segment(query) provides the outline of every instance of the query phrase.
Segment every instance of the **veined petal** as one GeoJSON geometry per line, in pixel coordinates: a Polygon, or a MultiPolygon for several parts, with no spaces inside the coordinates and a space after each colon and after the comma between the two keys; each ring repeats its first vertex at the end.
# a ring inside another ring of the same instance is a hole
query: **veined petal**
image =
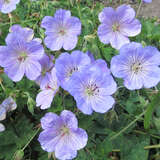
{"type": "Polygon", "coordinates": [[[56,132],[58,131],[53,129],[55,128],[50,128],[52,129],[47,129],[41,132],[39,136],[38,141],[40,142],[41,146],[43,149],[44,150],[48,152],[52,152],[55,151],[56,146],[59,141],[61,137],[60,138],[59,132],[56,132]]]}
{"type": "Polygon", "coordinates": [[[48,113],[46,113],[44,117],[41,118],[41,125],[43,129],[48,129],[51,128],[49,129],[53,128],[58,131],[60,129],[61,125],[62,122],[60,118],[57,114],[50,112],[48,113]]]}
{"type": "Polygon", "coordinates": [[[63,48],[66,50],[71,50],[75,48],[78,41],[78,37],[77,36],[69,35],[64,38],[63,48]]]}
{"type": "Polygon", "coordinates": [[[74,17],[72,17],[68,19],[66,23],[66,27],[68,30],[68,36],[69,34],[74,35],[79,35],[81,32],[81,23],[79,19],[80,18],[74,17]]]}
{"type": "Polygon", "coordinates": [[[65,123],[67,127],[70,128],[75,129],[75,131],[78,127],[78,122],[76,117],[72,112],[65,110],[63,110],[60,115],[64,123],[64,125],[65,123]]]}
{"type": "Polygon", "coordinates": [[[119,6],[116,10],[117,16],[118,14],[118,19],[119,19],[121,24],[124,23],[131,23],[129,22],[133,21],[134,17],[135,19],[135,14],[136,14],[133,8],[130,7],[130,5],[124,5],[126,4],[119,6]]]}
{"type": "Polygon", "coordinates": [[[131,37],[134,36],[138,35],[141,31],[141,24],[139,20],[136,19],[134,20],[133,21],[129,23],[125,23],[121,24],[120,29],[120,31],[123,35],[131,37]]]}
{"type": "Polygon", "coordinates": [[[56,11],[54,15],[54,17],[63,23],[64,23],[64,21],[71,17],[71,12],[68,10],[60,9],[56,11]]]}
{"type": "Polygon", "coordinates": [[[101,113],[105,113],[106,112],[113,107],[113,106],[115,102],[115,100],[110,96],[99,96],[95,97],[95,99],[92,99],[92,109],[97,112],[101,113]]]}
{"type": "Polygon", "coordinates": [[[11,26],[9,30],[11,32],[18,34],[23,37],[24,37],[24,39],[28,42],[32,40],[34,35],[34,33],[32,29],[28,28],[22,28],[20,25],[16,24],[12,26],[11,26]]]}
{"type": "Polygon", "coordinates": [[[111,71],[114,76],[119,78],[123,78],[124,77],[128,74],[125,69],[125,65],[126,67],[128,62],[127,60],[127,56],[126,58],[127,54],[126,56],[122,56],[118,55],[116,56],[114,56],[111,61],[111,71]]]}
{"type": "Polygon", "coordinates": [[[100,22],[103,23],[108,24],[112,24],[112,19],[114,21],[115,14],[116,14],[115,10],[111,7],[107,7],[105,8],[104,8],[102,12],[100,12],[98,17],[100,22]]]}
{"type": "Polygon", "coordinates": [[[109,26],[105,24],[101,24],[98,28],[98,34],[99,38],[102,43],[107,44],[109,43],[112,36],[112,31],[111,26],[109,26]]]}
{"type": "Polygon", "coordinates": [[[160,68],[157,66],[152,66],[151,68],[150,66],[150,71],[147,72],[149,72],[146,76],[146,78],[144,78],[144,87],[146,88],[150,88],[156,86],[160,81],[160,68]]]}
{"type": "Polygon", "coordinates": [[[128,75],[128,77],[125,77],[124,82],[124,86],[130,90],[132,90],[141,89],[143,86],[143,78],[144,78],[146,77],[136,75],[132,74],[134,75],[128,75]]]}
{"type": "Polygon", "coordinates": [[[131,41],[128,39],[129,38],[123,35],[119,32],[115,32],[112,34],[112,38],[110,40],[111,46],[114,48],[119,49],[125,44],[129,43],[131,41]]]}
{"type": "Polygon", "coordinates": [[[64,43],[64,41],[63,37],[60,36],[55,34],[55,35],[50,36],[52,35],[50,35],[45,38],[44,42],[47,47],[54,51],[57,51],[61,49],[64,43]]]}
{"type": "Polygon", "coordinates": [[[75,99],[77,104],[78,109],[85,114],[90,115],[91,115],[93,111],[92,106],[90,103],[91,102],[86,102],[85,99],[80,97],[80,94],[78,98],[78,93],[77,96],[74,96],[75,99]]]}
{"type": "Polygon", "coordinates": [[[11,63],[6,67],[4,69],[5,72],[8,76],[10,78],[14,81],[16,82],[21,80],[23,78],[25,71],[25,65],[22,63],[13,62],[11,63]]]}
{"type": "Polygon", "coordinates": [[[76,157],[77,155],[77,151],[76,150],[72,150],[68,148],[68,147],[64,145],[63,148],[64,149],[59,150],[61,149],[56,149],[55,154],[56,158],[60,159],[61,160],[70,160],[76,157]]]}
{"type": "Polygon", "coordinates": [[[49,16],[45,16],[42,20],[41,25],[42,28],[48,29],[52,28],[57,24],[53,22],[55,22],[54,19],[55,21],[54,17],[49,16]]]}
{"type": "Polygon", "coordinates": [[[62,137],[61,138],[59,142],[56,147],[56,151],[59,150],[63,151],[61,150],[63,150],[63,146],[65,146],[70,149],[73,150],[79,150],[85,147],[87,143],[88,139],[88,135],[87,135],[86,131],[80,128],[77,128],[79,129],[72,131],[74,130],[70,130],[70,132],[62,137]]]}
{"type": "Polygon", "coordinates": [[[26,59],[25,66],[25,73],[28,79],[33,80],[34,80],[40,75],[41,71],[41,66],[38,61],[33,61],[35,60],[28,59],[27,61],[26,59]]]}
{"type": "Polygon", "coordinates": [[[54,96],[55,95],[55,91],[54,91],[51,89],[46,89],[44,90],[43,90],[37,95],[36,100],[36,106],[39,107],[39,105],[41,109],[46,109],[50,107],[54,96]]]}
{"type": "Polygon", "coordinates": [[[33,59],[35,60],[39,60],[43,57],[44,53],[44,49],[43,46],[38,42],[33,40],[28,43],[27,44],[28,52],[28,56],[33,59]]]}

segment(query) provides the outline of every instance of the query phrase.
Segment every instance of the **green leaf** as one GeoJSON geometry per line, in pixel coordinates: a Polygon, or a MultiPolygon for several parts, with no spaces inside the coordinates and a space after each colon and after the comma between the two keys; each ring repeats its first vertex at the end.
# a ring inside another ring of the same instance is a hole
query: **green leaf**
{"type": "Polygon", "coordinates": [[[34,107],[36,103],[35,102],[31,97],[28,97],[27,105],[28,107],[29,112],[33,115],[34,113],[34,107]]]}
{"type": "Polygon", "coordinates": [[[101,157],[108,157],[108,155],[111,151],[112,153],[113,146],[111,141],[110,141],[108,137],[106,137],[104,141],[99,145],[97,145],[97,150],[96,151],[97,155],[99,155],[101,157]]]}
{"type": "Polygon", "coordinates": [[[148,150],[145,150],[144,147],[148,145],[149,145],[150,141],[150,138],[147,136],[140,136],[128,135],[130,136],[126,136],[122,138],[120,150],[121,159],[126,160],[148,160],[148,152],[149,154],[148,150]]]}
{"type": "Polygon", "coordinates": [[[154,109],[160,105],[160,92],[159,90],[158,94],[155,95],[152,100],[151,103],[148,104],[146,114],[145,112],[144,119],[144,127],[145,129],[149,129],[152,117],[152,115],[154,111],[154,109]]]}

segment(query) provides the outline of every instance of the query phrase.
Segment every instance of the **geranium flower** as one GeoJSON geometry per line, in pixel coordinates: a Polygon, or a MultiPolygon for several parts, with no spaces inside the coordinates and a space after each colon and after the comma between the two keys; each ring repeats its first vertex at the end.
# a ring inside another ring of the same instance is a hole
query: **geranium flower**
{"type": "Polygon", "coordinates": [[[85,147],[87,143],[88,137],[86,131],[80,128],[78,128],[78,122],[76,117],[72,112],[65,110],[61,112],[60,116],[59,116],[54,113],[47,113],[41,120],[41,124],[44,131],[41,132],[39,136],[38,141],[40,142],[42,149],[48,152],[55,152],[56,159],[57,158],[61,160],[67,160],[75,158],[77,154],[77,150],[79,150],[85,147]]]}
{"type": "Polygon", "coordinates": [[[109,44],[110,43],[113,48],[120,49],[121,46],[125,44],[130,42],[131,41],[127,38],[130,37],[132,37],[138,35],[141,31],[141,25],[139,21],[140,20],[135,19],[135,12],[133,8],[132,8],[128,5],[120,5],[115,11],[113,8],[109,7],[104,8],[102,12],[99,15],[99,19],[101,23],[99,27],[98,28],[98,35],[101,42],[105,44],[109,44]]]}
{"type": "Polygon", "coordinates": [[[46,88],[41,88],[41,92],[37,95],[36,100],[36,106],[39,107],[39,105],[41,109],[46,109],[50,107],[54,97],[57,92],[59,88],[59,82],[57,81],[56,72],[55,68],[53,68],[51,72],[51,76],[48,83],[45,87],[46,88]]]}
{"type": "Polygon", "coordinates": [[[111,95],[116,91],[117,86],[110,73],[109,69],[107,68],[107,64],[104,64],[104,61],[98,61],[98,62],[86,67],[83,71],[84,72],[77,73],[72,76],[70,82],[71,80],[70,85],[68,89],[69,93],[73,96],[76,101],[78,109],[82,111],[85,114],[92,114],[93,111],[101,113],[104,113],[111,109],[115,102],[111,95]]]}
{"type": "Polygon", "coordinates": [[[33,40],[26,41],[30,36],[28,34],[24,34],[24,36],[21,35],[23,34],[18,34],[18,31],[17,33],[16,30],[10,33],[9,33],[6,39],[6,46],[0,46],[0,65],[5,68],[4,69],[5,72],[8,76],[10,78],[14,81],[19,81],[23,78],[24,74],[26,75],[28,79],[33,80],[34,80],[40,75],[41,71],[41,66],[39,62],[39,61],[42,57],[44,53],[44,51],[43,47],[40,42],[37,41],[33,39],[33,40]]]}
{"type": "Polygon", "coordinates": [[[160,60],[160,52],[154,47],[148,46],[143,48],[141,44],[133,42],[132,43],[124,45],[120,50],[120,54],[112,58],[111,63],[111,70],[114,76],[119,78],[123,78],[124,80],[124,86],[130,90],[141,89],[142,87],[149,88],[156,86],[159,83],[160,79],[160,69],[159,67],[160,63],[159,58],[160,60]]]}
{"type": "Polygon", "coordinates": [[[6,115],[8,111],[9,112],[15,110],[17,108],[17,104],[16,103],[13,99],[12,97],[9,97],[5,99],[2,103],[1,105],[0,103],[0,121],[1,121],[5,119],[6,119],[6,115]]]}
{"type": "Polygon", "coordinates": [[[71,50],[76,47],[76,45],[78,41],[78,35],[80,35],[81,31],[81,24],[80,20],[76,17],[72,17],[70,11],[62,9],[58,9],[60,10],[57,10],[54,16],[54,17],[49,16],[45,16],[42,21],[41,27],[46,29],[46,33],[45,31],[46,37],[44,41],[44,42],[47,47],[54,51],[59,50],[63,47],[66,50],[71,50]]]}
{"type": "MultiPolygon", "coordinates": [[[[9,112],[15,110],[17,108],[17,104],[16,103],[12,98],[13,97],[9,97],[5,99],[2,103],[1,105],[0,103],[0,121],[1,121],[5,119],[6,119],[6,115],[8,111],[9,112]]],[[[0,124],[0,132],[3,132],[5,130],[5,126],[1,123],[0,124]]]]}

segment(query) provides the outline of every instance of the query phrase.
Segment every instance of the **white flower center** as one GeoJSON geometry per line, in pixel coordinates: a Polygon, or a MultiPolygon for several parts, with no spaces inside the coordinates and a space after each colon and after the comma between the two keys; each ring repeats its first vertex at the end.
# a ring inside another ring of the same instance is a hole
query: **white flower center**
{"type": "Polygon", "coordinates": [[[62,137],[66,135],[69,135],[70,131],[70,129],[64,125],[65,126],[62,126],[61,130],[60,128],[61,135],[62,137]]]}
{"type": "Polygon", "coordinates": [[[115,32],[116,32],[120,30],[120,25],[117,23],[116,23],[112,25],[112,31],[115,32]]]}
{"type": "Polygon", "coordinates": [[[45,68],[44,68],[41,73],[43,77],[44,75],[45,77],[45,75],[47,71],[45,68]]]}
{"type": "Polygon", "coordinates": [[[76,66],[74,67],[69,69],[68,74],[67,72],[67,77],[71,77],[74,72],[78,71],[78,67],[76,66]]]}
{"type": "Polygon", "coordinates": [[[59,29],[58,33],[60,36],[64,36],[66,33],[66,29],[62,27],[62,28],[59,29]]]}
{"type": "Polygon", "coordinates": [[[137,63],[133,63],[130,68],[131,72],[134,72],[132,73],[137,74],[142,71],[143,68],[140,62],[135,62],[137,63]]]}
{"type": "Polygon", "coordinates": [[[18,56],[18,60],[21,62],[24,62],[26,59],[28,57],[26,52],[21,52],[19,58],[18,56]]]}
{"type": "Polygon", "coordinates": [[[10,0],[5,0],[5,3],[10,3],[10,0]]]}
{"type": "Polygon", "coordinates": [[[89,84],[85,89],[85,91],[86,95],[90,97],[98,94],[99,92],[99,87],[95,84],[89,84]]]}

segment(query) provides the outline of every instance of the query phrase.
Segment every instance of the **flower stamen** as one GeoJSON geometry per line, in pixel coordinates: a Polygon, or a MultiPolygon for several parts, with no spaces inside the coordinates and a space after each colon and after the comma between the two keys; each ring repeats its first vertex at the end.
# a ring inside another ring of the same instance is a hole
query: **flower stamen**
{"type": "Polygon", "coordinates": [[[18,59],[20,62],[24,62],[28,56],[27,56],[26,52],[21,52],[20,57],[19,55],[18,59]]]}
{"type": "Polygon", "coordinates": [[[119,31],[120,29],[120,25],[116,23],[112,25],[112,31],[115,32],[119,31]]]}
{"type": "Polygon", "coordinates": [[[132,73],[137,74],[142,71],[142,66],[140,62],[135,62],[137,63],[133,63],[130,68],[131,72],[134,72],[132,73]]]}

